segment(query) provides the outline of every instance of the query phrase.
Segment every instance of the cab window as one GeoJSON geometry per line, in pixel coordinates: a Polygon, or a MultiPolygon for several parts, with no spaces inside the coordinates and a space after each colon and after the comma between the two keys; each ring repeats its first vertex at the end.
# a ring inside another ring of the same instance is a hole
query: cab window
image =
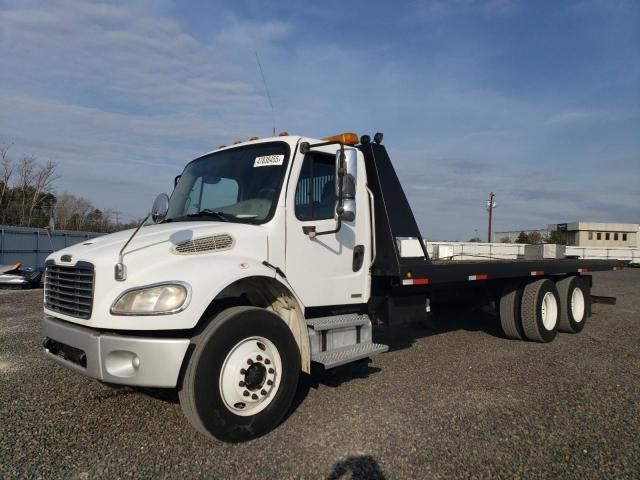
{"type": "Polygon", "coordinates": [[[306,155],[301,169],[295,195],[295,215],[301,221],[330,219],[334,218],[336,201],[335,186],[335,156],[316,152],[312,152],[306,155]]]}

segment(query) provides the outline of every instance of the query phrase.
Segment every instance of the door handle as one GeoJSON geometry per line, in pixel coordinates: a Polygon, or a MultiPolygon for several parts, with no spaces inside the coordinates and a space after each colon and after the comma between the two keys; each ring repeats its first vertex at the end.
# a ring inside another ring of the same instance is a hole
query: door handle
{"type": "Polygon", "coordinates": [[[365,247],[362,245],[356,245],[353,250],[353,255],[352,270],[356,272],[360,270],[363,264],[364,260],[365,247]]]}

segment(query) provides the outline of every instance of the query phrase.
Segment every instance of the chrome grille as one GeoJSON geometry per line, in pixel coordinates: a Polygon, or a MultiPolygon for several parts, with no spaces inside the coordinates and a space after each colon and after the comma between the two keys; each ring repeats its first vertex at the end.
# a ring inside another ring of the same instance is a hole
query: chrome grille
{"type": "Polygon", "coordinates": [[[233,247],[233,238],[227,234],[216,235],[206,236],[189,240],[181,243],[174,247],[174,252],[180,254],[190,254],[205,253],[211,251],[227,250],[233,247]]]}
{"type": "Polygon", "coordinates": [[[44,291],[44,304],[47,309],[67,315],[84,319],[89,319],[92,312],[94,281],[94,268],[92,264],[83,262],[73,266],[48,265],[45,272],[44,291]]]}

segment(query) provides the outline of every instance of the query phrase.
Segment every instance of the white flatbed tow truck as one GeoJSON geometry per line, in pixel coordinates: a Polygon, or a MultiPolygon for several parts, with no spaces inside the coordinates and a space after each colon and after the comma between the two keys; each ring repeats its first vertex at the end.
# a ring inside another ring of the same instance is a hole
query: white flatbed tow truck
{"type": "Polygon", "coordinates": [[[380,134],[371,137],[342,134],[322,140],[284,134],[275,138],[256,139],[224,147],[191,161],[176,179],[172,196],[158,195],[148,220],[137,229],[99,237],[51,254],[46,261],[43,328],[44,348],[49,358],[79,373],[110,384],[177,389],[184,414],[199,431],[226,441],[243,441],[265,434],[277,426],[289,409],[296,390],[300,372],[310,372],[312,362],[329,369],[385,352],[388,346],[375,343],[373,325],[393,327],[417,318],[429,319],[431,306],[446,308],[447,302],[464,300],[480,304],[495,302],[506,337],[539,342],[552,342],[558,331],[576,333],[582,330],[591,311],[591,278],[586,271],[622,269],[622,262],[571,259],[461,262],[431,261],[380,134]]]}

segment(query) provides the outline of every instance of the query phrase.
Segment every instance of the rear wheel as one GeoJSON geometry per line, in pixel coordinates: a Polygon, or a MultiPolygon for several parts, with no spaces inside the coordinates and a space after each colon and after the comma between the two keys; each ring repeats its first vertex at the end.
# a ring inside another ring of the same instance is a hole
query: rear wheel
{"type": "Polygon", "coordinates": [[[553,340],[557,334],[559,322],[560,299],[555,285],[551,280],[545,279],[538,279],[526,285],[523,292],[521,306],[521,315],[523,331],[527,339],[531,341],[542,342],[549,342],[553,340]]]}
{"type": "Polygon", "coordinates": [[[519,281],[513,281],[506,284],[502,291],[500,299],[499,312],[500,320],[503,332],[508,338],[515,339],[524,340],[525,336],[520,317],[521,303],[523,291],[523,282],[519,281]]]}
{"type": "Polygon", "coordinates": [[[300,367],[300,357],[296,342],[287,325],[276,315],[266,310],[252,307],[233,307],[218,314],[199,336],[194,338],[195,348],[187,366],[179,393],[180,402],[186,417],[201,432],[225,441],[235,442],[247,440],[263,435],[277,426],[289,408],[296,390],[300,367]]]}
{"type": "Polygon", "coordinates": [[[590,312],[590,296],[589,289],[584,280],[577,276],[573,276],[562,279],[556,283],[560,298],[560,308],[559,329],[561,332],[574,333],[579,333],[584,327],[590,312]]]}

